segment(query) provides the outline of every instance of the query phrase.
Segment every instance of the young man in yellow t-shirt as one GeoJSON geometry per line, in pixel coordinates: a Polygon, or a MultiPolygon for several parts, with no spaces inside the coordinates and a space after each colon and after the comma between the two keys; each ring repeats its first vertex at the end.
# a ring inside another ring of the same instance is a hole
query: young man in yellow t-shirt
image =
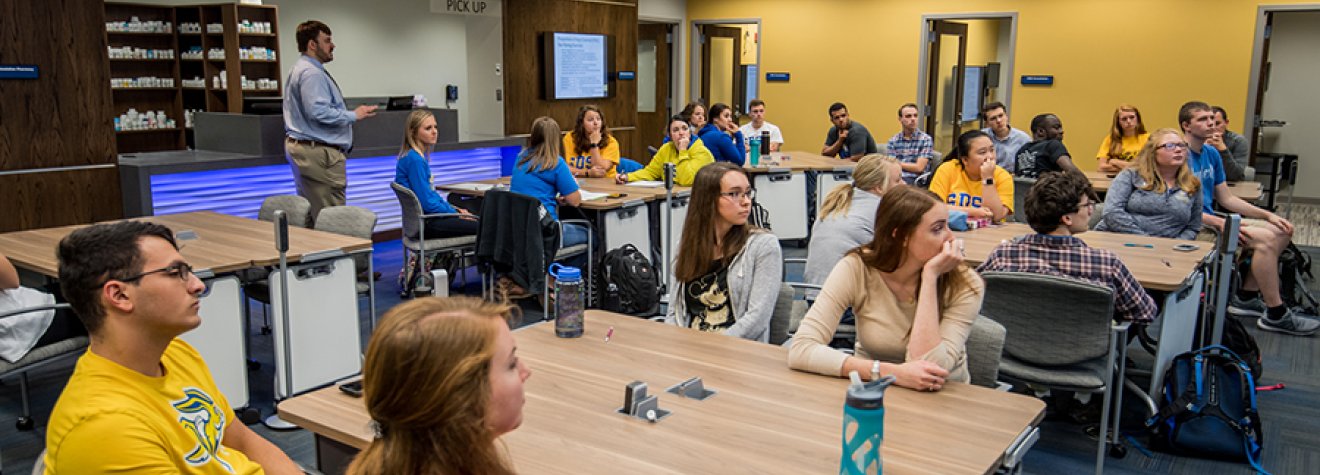
{"type": "Polygon", "coordinates": [[[70,234],[59,243],[59,276],[63,293],[90,333],[90,347],[78,362],[53,411],[47,431],[45,473],[107,473],[114,472],[212,474],[303,473],[279,448],[239,423],[197,351],[176,337],[200,325],[198,297],[206,288],[179,253],[170,229],[156,224],[132,221],[86,227],[70,234]]]}

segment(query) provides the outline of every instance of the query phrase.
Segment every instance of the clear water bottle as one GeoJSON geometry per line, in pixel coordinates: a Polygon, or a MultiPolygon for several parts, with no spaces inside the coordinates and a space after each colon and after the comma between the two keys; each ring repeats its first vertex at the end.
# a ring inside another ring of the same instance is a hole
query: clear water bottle
{"type": "Polygon", "coordinates": [[[754,135],[749,139],[748,156],[748,161],[751,166],[755,167],[759,165],[759,160],[761,153],[761,140],[759,136],[754,135]]]}
{"type": "Polygon", "coordinates": [[[848,387],[844,413],[842,435],[842,450],[839,473],[843,475],[877,475],[882,473],[881,448],[883,437],[884,415],[884,391],[894,380],[893,375],[863,384],[855,371],[850,373],[853,383],[848,387]]]}
{"type": "Polygon", "coordinates": [[[580,269],[570,266],[564,266],[556,263],[549,266],[549,273],[557,279],[554,288],[556,297],[555,304],[555,328],[556,336],[563,338],[574,338],[581,337],[584,332],[584,295],[580,269]]]}

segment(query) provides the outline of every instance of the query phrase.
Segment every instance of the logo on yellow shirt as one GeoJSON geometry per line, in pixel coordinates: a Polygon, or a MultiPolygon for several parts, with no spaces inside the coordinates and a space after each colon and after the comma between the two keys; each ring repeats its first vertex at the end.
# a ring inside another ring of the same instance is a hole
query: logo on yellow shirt
{"type": "Polygon", "coordinates": [[[224,414],[209,395],[200,389],[189,387],[183,390],[184,398],[170,402],[179,414],[178,422],[187,430],[195,436],[197,444],[190,453],[185,456],[185,461],[192,466],[201,466],[213,460],[221,465],[226,471],[233,472],[232,466],[217,456],[220,448],[223,430],[226,422],[224,414]]]}

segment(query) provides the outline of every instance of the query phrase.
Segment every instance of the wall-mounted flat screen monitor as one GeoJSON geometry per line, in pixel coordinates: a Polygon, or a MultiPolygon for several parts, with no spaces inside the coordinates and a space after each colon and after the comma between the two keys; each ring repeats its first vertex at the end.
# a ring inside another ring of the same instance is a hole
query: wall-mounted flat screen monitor
{"type": "Polygon", "coordinates": [[[610,57],[609,52],[609,39],[608,35],[564,32],[548,32],[543,35],[543,51],[544,87],[545,97],[550,100],[587,99],[605,98],[609,96],[610,57]]]}

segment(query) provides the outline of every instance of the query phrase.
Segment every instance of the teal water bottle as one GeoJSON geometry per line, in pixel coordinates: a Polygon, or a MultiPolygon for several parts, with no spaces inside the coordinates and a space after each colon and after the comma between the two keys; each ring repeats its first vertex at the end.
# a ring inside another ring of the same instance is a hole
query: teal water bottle
{"type": "Polygon", "coordinates": [[[894,380],[893,375],[863,384],[855,371],[850,373],[853,383],[848,387],[844,413],[842,435],[842,450],[839,473],[843,475],[877,475],[882,473],[881,448],[883,437],[884,415],[884,391],[894,380]]]}
{"type": "Polygon", "coordinates": [[[555,263],[549,267],[549,273],[556,278],[555,286],[555,335],[562,338],[574,338],[581,337],[584,332],[583,314],[584,310],[583,293],[583,286],[580,269],[555,263]]]}
{"type": "Polygon", "coordinates": [[[754,167],[758,166],[761,153],[761,140],[759,136],[753,135],[749,141],[748,156],[748,162],[754,167]]]}

